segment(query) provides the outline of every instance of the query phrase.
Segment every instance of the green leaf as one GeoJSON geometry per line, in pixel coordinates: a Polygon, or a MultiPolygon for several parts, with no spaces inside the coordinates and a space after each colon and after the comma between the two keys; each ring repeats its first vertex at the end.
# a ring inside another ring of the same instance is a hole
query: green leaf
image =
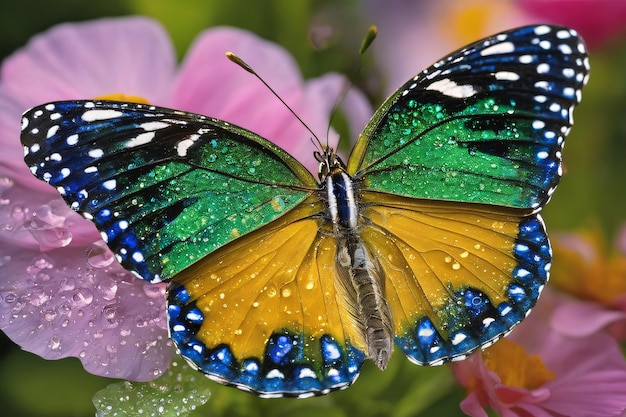
{"type": "Polygon", "coordinates": [[[110,385],[94,395],[93,402],[97,410],[96,417],[154,416],[167,417],[184,417],[201,405],[207,402],[211,396],[212,382],[196,371],[191,368],[180,358],[176,357],[169,369],[164,375],[154,381],[146,382],[132,382],[126,381],[110,385]]]}

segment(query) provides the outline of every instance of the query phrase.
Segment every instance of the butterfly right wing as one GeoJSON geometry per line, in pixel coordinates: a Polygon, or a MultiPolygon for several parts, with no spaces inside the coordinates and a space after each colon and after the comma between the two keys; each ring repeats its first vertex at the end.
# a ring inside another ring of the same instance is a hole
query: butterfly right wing
{"type": "Polygon", "coordinates": [[[448,361],[463,359],[474,350],[488,346],[506,334],[526,316],[535,303],[548,278],[551,261],[551,249],[540,214],[527,211],[484,205],[452,202],[415,200],[388,194],[365,192],[362,196],[365,202],[376,202],[364,208],[362,215],[369,220],[361,232],[361,238],[376,256],[386,278],[386,294],[394,319],[396,344],[410,360],[421,365],[437,365],[448,361]]]}
{"type": "Polygon", "coordinates": [[[94,223],[123,266],[142,278],[154,282],[168,279],[207,254],[283,215],[311,195],[318,186],[312,175],[297,161],[277,146],[249,131],[213,118],[147,105],[106,101],[70,101],[51,103],[33,108],[24,114],[21,139],[25,149],[25,160],[34,175],[56,187],[69,206],[94,223]]]}

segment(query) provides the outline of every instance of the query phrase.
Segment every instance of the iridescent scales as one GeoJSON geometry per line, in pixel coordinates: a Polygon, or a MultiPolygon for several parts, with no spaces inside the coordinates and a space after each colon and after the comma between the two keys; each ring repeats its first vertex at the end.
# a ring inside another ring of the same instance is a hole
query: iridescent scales
{"type": "Polygon", "coordinates": [[[104,101],[53,102],[25,112],[21,127],[26,160],[33,174],[54,186],[70,206],[94,223],[122,265],[142,278],[154,282],[171,280],[167,299],[170,335],[182,356],[211,379],[268,397],[319,395],[351,385],[368,356],[384,369],[390,352],[384,346],[390,339],[411,361],[427,366],[460,359],[504,336],[530,312],[548,279],[551,259],[550,246],[539,211],[547,203],[560,179],[563,142],[572,125],[572,113],[589,73],[584,43],[572,29],[542,25],[519,28],[489,37],[450,54],[407,82],[382,105],[362,132],[345,167],[330,148],[320,154],[320,182],[289,154],[252,132],[212,118],[147,105],[104,101]]]}

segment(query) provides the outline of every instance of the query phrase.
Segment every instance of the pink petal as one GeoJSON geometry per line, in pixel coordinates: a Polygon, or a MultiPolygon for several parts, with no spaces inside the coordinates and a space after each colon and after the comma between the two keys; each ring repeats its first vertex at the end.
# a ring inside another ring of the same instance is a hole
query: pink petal
{"type": "Polygon", "coordinates": [[[135,278],[115,263],[106,248],[95,245],[88,252],[71,248],[58,248],[43,254],[37,250],[8,249],[5,242],[0,265],[0,326],[7,335],[24,349],[48,359],[56,359],[71,356],[78,357],[89,372],[99,375],[134,380],[151,380],[166,370],[171,358],[171,348],[167,340],[165,309],[164,285],[154,285],[135,278]]]}
{"type": "Polygon", "coordinates": [[[165,325],[165,301],[162,287],[150,285],[133,277],[116,263],[92,223],[70,210],[53,188],[35,178],[23,162],[23,150],[19,141],[21,113],[27,108],[51,100],[89,97],[102,94],[119,92],[155,97],[167,90],[173,76],[175,58],[167,36],[158,24],[145,18],[122,18],[58,26],[32,40],[27,46],[4,61],[1,71],[0,104],[0,248],[0,328],[24,349],[48,358],[78,356],[88,371],[101,375],[138,380],[153,379],[166,369],[172,355],[165,325]]]}
{"type": "Polygon", "coordinates": [[[466,414],[473,417],[488,417],[488,415],[481,404],[476,392],[471,392],[466,398],[461,401],[460,406],[461,410],[466,414]]]}
{"type": "Polygon", "coordinates": [[[562,334],[574,337],[588,337],[599,331],[612,323],[626,319],[626,313],[618,310],[610,310],[600,304],[591,302],[572,302],[558,307],[554,312],[550,320],[551,325],[562,334]]]}
{"type": "Polygon", "coordinates": [[[169,38],[160,25],[152,20],[140,17],[128,17],[79,23],[62,24],[34,37],[24,48],[7,58],[3,64],[1,74],[3,87],[25,106],[22,110],[47,101],[80,98],[90,98],[106,94],[121,93],[142,96],[153,102],[160,101],[170,85],[175,69],[176,59],[169,38]]]}
{"type": "Polygon", "coordinates": [[[374,1],[366,2],[365,12],[370,20],[376,23],[379,29],[379,34],[372,48],[385,75],[387,93],[390,94],[418,73],[446,55],[484,36],[530,23],[527,15],[513,2],[502,2],[450,0],[425,2],[421,1],[392,0],[384,2],[374,1]],[[485,12],[477,22],[463,19],[463,12],[473,9],[479,10],[483,8],[485,12]],[[460,21],[472,26],[472,35],[465,29],[458,26],[460,21]]]}

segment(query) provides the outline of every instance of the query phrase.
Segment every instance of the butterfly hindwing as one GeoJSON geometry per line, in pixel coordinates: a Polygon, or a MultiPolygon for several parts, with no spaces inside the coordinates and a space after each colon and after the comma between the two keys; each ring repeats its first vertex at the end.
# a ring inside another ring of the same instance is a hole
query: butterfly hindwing
{"type": "Polygon", "coordinates": [[[318,200],[304,203],[274,222],[237,240],[210,254],[174,278],[168,296],[170,334],[182,355],[189,359],[198,369],[213,379],[266,397],[319,395],[349,386],[357,377],[365,356],[361,350],[353,346],[354,337],[344,322],[346,318],[345,305],[335,290],[335,265],[336,243],[330,234],[317,232],[322,229],[322,219],[314,216],[323,208],[318,200]]]}
{"type": "Polygon", "coordinates": [[[22,140],[25,150],[25,160],[35,175],[56,187],[69,205],[94,222],[109,245],[125,268],[150,281],[166,280],[197,260],[228,242],[277,218],[306,198],[317,185],[310,173],[297,161],[279,148],[255,134],[222,121],[203,116],[146,105],[105,101],[71,101],[47,104],[32,109],[24,115],[22,140]]]}
{"type": "Polygon", "coordinates": [[[393,313],[397,345],[413,361],[422,365],[432,365],[463,357],[480,346],[492,343],[522,320],[535,303],[541,290],[547,281],[551,258],[550,247],[540,215],[513,209],[498,210],[491,206],[461,203],[439,202],[417,202],[406,198],[365,193],[364,198],[376,202],[362,212],[371,222],[371,226],[364,228],[360,236],[375,252],[386,277],[386,296],[393,313]]]}
{"type": "Polygon", "coordinates": [[[573,107],[580,101],[580,91],[588,76],[588,63],[583,42],[572,29],[541,25],[520,28],[486,38],[449,55],[407,82],[381,106],[364,131],[354,149],[348,164],[348,172],[371,189],[410,197],[490,204],[513,207],[539,207],[546,203],[560,178],[563,140],[571,128],[573,107]]]}

